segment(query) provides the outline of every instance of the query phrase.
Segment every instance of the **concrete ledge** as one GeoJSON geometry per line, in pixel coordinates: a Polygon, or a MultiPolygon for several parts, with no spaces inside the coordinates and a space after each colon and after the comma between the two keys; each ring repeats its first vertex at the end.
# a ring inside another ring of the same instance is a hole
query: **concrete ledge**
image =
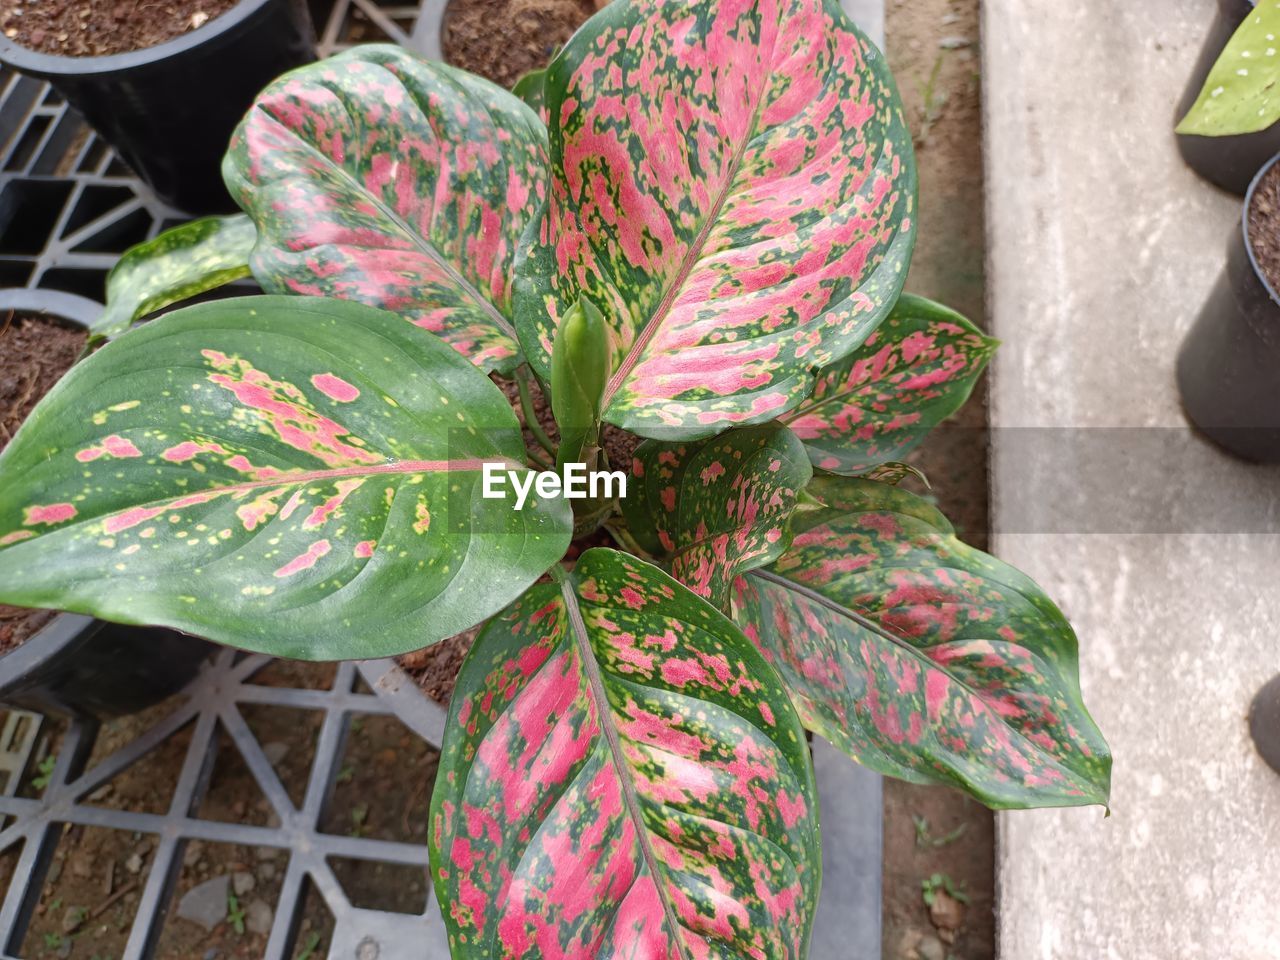
{"type": "Polygon", "coordinates": [[[994,552],[1036,578],[1066,611],[1081,638],[1084,694],[1115,755],[1112,817],[1090,810],[1004,813],[998,817],[998,951],[1007,960],[1257,960],[1280,955],[1280,916],[1273,887],[1280,874],[1280,781],[1252,750],[1245,719],[1252,694],[1280,668],[1280,538],[1274,532],[1280,473],[1239,464],[1185,432],[1172,375],[1176,348],[1222,266],[1227,237],[1239,215],[1239,202],[1198,180],[1180,164],[1171,132],[1173,110],[1214,10],[1213,0],[1153,0],[1142,5],[1102,0],[986,0],[983,13],[991,322],[1003,344],[992,373],[994,552]],[[1151,436],[1153,456],[1133,456],[1134,444],[1101,442],[1062,445],[1005,443],[1019,427],[1074,432],[1126,427],[1151,436]],[[1118,512],[1115,526],[1071,523],[1091,502],[1118,512]],[[1120,517],[1126,500],[1142,518],[1135,526],[1120,517]],[[1233,505],[1226,527],[1217,504],[1226,497],[1233,505]]]}

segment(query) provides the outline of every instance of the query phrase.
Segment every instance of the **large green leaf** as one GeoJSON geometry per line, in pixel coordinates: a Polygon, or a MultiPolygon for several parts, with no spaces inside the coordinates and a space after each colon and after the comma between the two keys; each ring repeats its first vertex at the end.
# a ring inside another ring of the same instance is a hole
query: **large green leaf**
{"type": "Polygon", "coordinates": [[[610,321],[615,362],[606,397],[605,420],[645,436],[674,441],[709,436],[735,424],[762,423],[796,406],[813,389],[812,369],[834,363],[860,345],[897,300],[913,246],[916,175],[910,135],[884,58],[847,18],[837,0],[757,0],[753,2],[616,0],[580,29],[549,68],[545,86],[551,145],[551,193],[540,231],[517,262],[516,326],[530,362],[545,380],[556,325],[581,295],[589,296],[610,321]]]}
{"type": "Polygon", "coordinates": [[[510,501],[482,498],[481,461],[496,461],[518,470],[524,454],[517,422],[500,389],[446,345],[391,314],[353,303],[318,298],[264,297],[220,301],[180,310],[122,336],[77,366],[47,395],[0,457],[0,602],[69,609],[127,623],[163,624],[252,650],[310,659],[375,657],[414,649],[460,632],[508,603],[561,556],[568,543],[572,520],[566,501],[540,502],[515,511],[510,501]]]}
{"type": "Polygon", "coordinates": [[[92,330],[96,336],[112,338],[146,315],[169,305],[249,276],[248,258],[256,240],[256,230],[247,216],[208,217],[183,224],[127,250],[107,277],[107,308],[92,330]]]}
{"type": "Polygon", "coordinates": [[[250,262],[256,279],[270,292],[336,296],[383,307],[442,337],[481,368],[509,372],[519,363],[519,351],[510,317],[512,263],[518,240],[546,195],[547,133],[539,118],[514,95],[482,79],[391,46],[364,46],[288,74],[264,90],[235,134],[223,168],[229,190],[256,223],[259,238],[250,262]]]}
{"type": "Polygon", "coordinates": [[[669,444],[651,440],[640,445],[634,454],[632,486],[621,505],[632,535],[649,551],[670,561],[673,576],[718,607],[726,606],[731,585],[736,575],[766,564],[780,556],[789,541],[787,522],[798,496],[813,475],[810,463],[797,436],[777,423],[732,430],[711,440],[669,444]]]}
{"type": "Polygon", "coordinates": [[[857,475],[905,456],[936,426],[964,404],[999,342],[988,338],[961,315],[941,305],[919,297],[903,295],[891,314],[858,350],[839,363],[819,371],[813,395],[781,419],[803,440],[815,465],[829,472],[857,475]]]}
{"type": "Polygon", "coordinates": [[[1196,101],[1176,129],[1178,133],[1208,136],[1222,136],[1251,133],[1265,129],[1280,120],[1280,90],[1275,89],[1280,77],[1280,0],[1261,0],[1245,18],[1213,66],[1196,101]]]}
{"type": "Polygon", "coordinates": [[[943,516],[925,501],[898,488],[859,479],[816,479],[809,490],[823,505],[793,517],[794,543],[775,564],[736,581],[734,617],[782,674],[806,725],[873,769],[912,781],[955,784],[997,808],[1106,803],[1111,754],[1081,700],[1076,639],[1064,616],[1029,578],[1001,562],[960,542],[943,516]]]}
{"type": "Polygon", "coordinates": [[[539,584],[482,631],[459,675],[432,800],[431,857],[454,960],[489,958],[737,958],[802,960],[821,878],[816,797],[804,733],[778,676],[730,621],[657,569],[615,550],[594,549],[585,553],[564,583],[539,584]]]}

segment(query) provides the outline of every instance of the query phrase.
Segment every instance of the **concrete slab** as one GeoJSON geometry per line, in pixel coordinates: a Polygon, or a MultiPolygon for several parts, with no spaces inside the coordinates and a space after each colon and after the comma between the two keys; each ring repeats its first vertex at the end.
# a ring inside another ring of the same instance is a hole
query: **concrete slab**
{"type": "Polygon", "coordinates": [[[1094,0],[985,0],[984,79],[988,168],[990,316],[994,333],[1005,341],[992,373],[994,551],[1034,576],[1064,608],[1081,638],[1084,693],[1116,756],[1111,818],[1095,810],[1005,813],[998,817],[998,949],[1006,960],[1256,960],[1280,956],[1280,916],[1273,887],[1280,874],[1280,780],[1254,754],[1245,721],[1251,695],[1280,668],[1280,472],[1236,463],[1185,432],[1172,372],[1176,347],[1221,267],[1227,237],[1239,215],[1239,202],[1202,183],[1181,166],[1171,135],[1172,111],[1214,10],[1213,0],[1156,0],[1136,5],[1094,0]]]}
{"type": "Polygon", "coordinates": [[[883,49],[885,37],[885,19],[884,0],[841,0],[841,6],[850,17],[876,45],[883,49]]]}
{"type": "Polygon", "coordinates": [[[882,905],[883,797],[883,777],[850,761],[846,755],[816,737],[813,743],[813,756],[821,809],[823,881],[809,952],[809,960],[877,960],[881,954],[882,905]]]}

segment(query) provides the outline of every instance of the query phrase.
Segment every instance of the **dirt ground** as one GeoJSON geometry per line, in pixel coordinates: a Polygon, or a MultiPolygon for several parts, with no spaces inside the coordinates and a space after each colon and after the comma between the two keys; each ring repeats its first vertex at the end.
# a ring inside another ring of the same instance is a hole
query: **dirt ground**
{"type": "MultiPolygon", "coordinates": [[[[920,178],[919,233],[907,289],[946,303],[984,326],[984,236],[978,0],[887,0],[887,53],[915,134],[920,178]]],[[[884,918],[883,957],[887,960],[991,960],[994,956],[994,822],[990,811],[951,788],[918,787],[886,779],[884,821],[884,918]],[[940,930],[933,922],[923,896],[925,882],[945,892],[948,882],[968,903],[949,902],[947,896],[935,897],[940,930]]],[[[940,506],[966,542],[986,548],[988,524],[985,380],[967,407],[948,426],[935,433],[912,460],[928,475],[940,506]]]]}

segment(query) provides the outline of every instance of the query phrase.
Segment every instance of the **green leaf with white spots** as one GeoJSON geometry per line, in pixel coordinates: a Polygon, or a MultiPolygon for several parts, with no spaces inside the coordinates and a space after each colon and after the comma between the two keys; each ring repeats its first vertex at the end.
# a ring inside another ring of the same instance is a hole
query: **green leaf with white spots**
{"type": "Polygon", "coordinates": [[[107,277],[107,309],[92,327],[94,336],[110,338],[120,334],[136,321],[157,310],[250,275],[248,259],[256,239],[256,230],[246,215],[196,219],[128,249],[107,277]]]}
{"type": "Polygon", "coordinates": [[[629,529],[645,549],[669,562],[673,576],[721,609],[725,607],[734,577],[778,558],[791,540],[787,523],[800,493],[813,476],[809,459],[799,439],[784,426],[774,423],[733,430],[707,441],[669,444],[651,440],[639,445],[633,457],[631,486],[622,505],[629,529]]]}
{"type": "Polygon", "coordinates": [[[500,390],[447,344],[387,312],[349,302],[317,298],[261,297],[219,301],[183,309],[127,333],[78,365],[45,397],[0,457],[0,602],[71,610],[125,623],[165,625],[243,648],[303,659],[368,658],[412,650],[462,631],[502,608],[564,554],[573,522],[567,501],[537,501],[514,510],[513,498],[482,498],[482,462],[523,470],[524,451],[517,420],[500,390]]]}
{"type": "Polygon", "coordinates": [[[454,960],[517,958],[663,958],[667,960],[804,960],[821,874],[816,790],[804,734],[780,678],[729,619],[651,565],[610,549],[592,549],[560,583],[538,584],[482,630],[458,677],[432,800],[431,863],[454,960]]]}
{"type": "Polygon", "coordinates": [[[1065,617],[1034,582],[1008,565],[959,541],[947,520],[930,503],[902,489],[861,479],[820,476],[806,489],[812,501],[792,517],[793,542],[776,562],[736,580],[732,616],[783,676],[804,724],[873,770],[912,781],[956,785],[995,809],[1106,803],[1112,762],[1108,747],[1085,707],[1080,689],[1076,638],[1065,617]]]}
{"type": "Polygon", "coordinates": [[[1280,91],[1276,85],[1280,78],[1280,0],[1261,0],[1245,18],[1224,49],[1211,70],[1197,99],[1176,129],[1178,133],[1217,137],[1250,133],[1265,129],[1280,120],[1280,91]]]}

